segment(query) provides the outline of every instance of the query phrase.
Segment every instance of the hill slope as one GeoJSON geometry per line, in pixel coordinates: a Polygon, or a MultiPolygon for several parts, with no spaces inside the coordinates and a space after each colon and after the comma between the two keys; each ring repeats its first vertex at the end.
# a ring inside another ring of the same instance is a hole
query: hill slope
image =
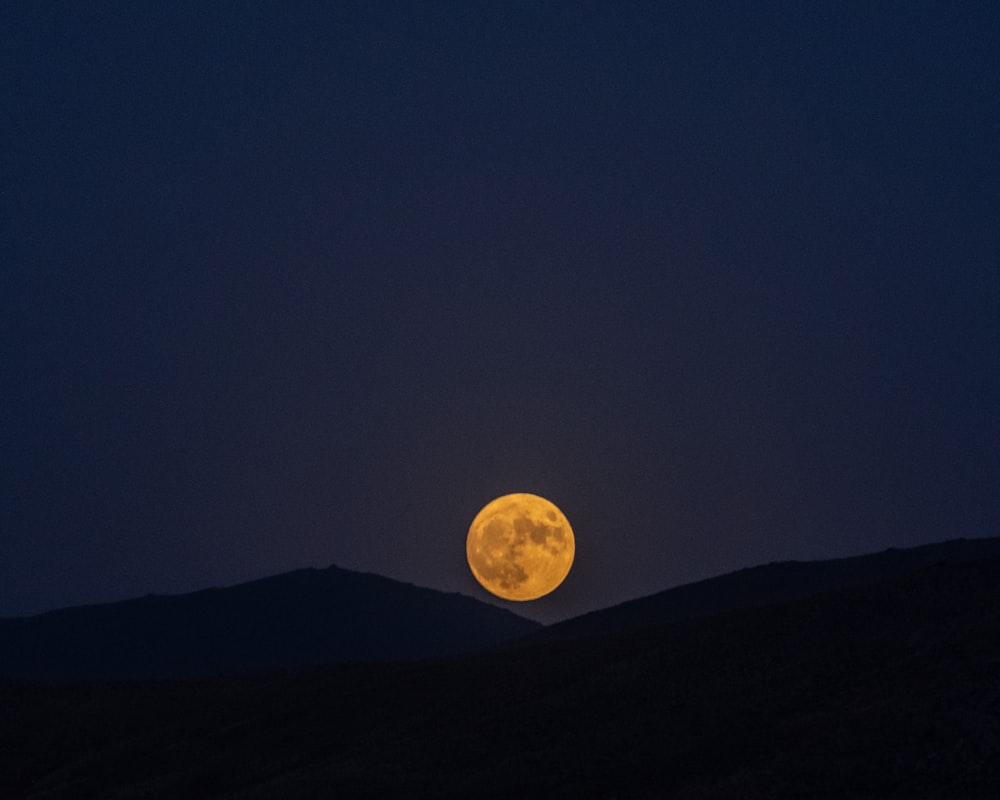
{"type": "Polygon", "coordinates": [[[403,660],[468,652],[502,642],[539,628],[539,624],[465,596],[417,587],[383,577],[331,567],[325,570],[305,569],[231,587],[173,596],[153,596],[117,603],[65,609],[27,618],[0,619],[0,676],[45,679],[99,679],[198,676],[337,662],[403,660]]]}
{"type": "Polygon", "coordinates": [[[527,793],[543,797],[696,798],[703,800],[818,797],[994,798],[1000,794],[1000,558],[930,567],[906,577],[804,600],[615,634],[599,635],[430,663],[336,667],[307,673],[189,683],[64,688],[0,685],[0,796],[10,798],[132,797],[264,800],[348,797],[500,798],[527,793]]]}
{"type": "Polygon", "coordinates": [[[969,561],[1000,555],[1000,537],[976,539],[959,539],[907,549],[891,549],[877,553],[848,558],[803,562],[778,562],[745,569],[670,589],[557,623],[529,635],[532,640],[553,640],[593,634],[632,630],[678,620],[805,598],[829,591],[851,588],[901,576],[935,564],[969,561]]]}

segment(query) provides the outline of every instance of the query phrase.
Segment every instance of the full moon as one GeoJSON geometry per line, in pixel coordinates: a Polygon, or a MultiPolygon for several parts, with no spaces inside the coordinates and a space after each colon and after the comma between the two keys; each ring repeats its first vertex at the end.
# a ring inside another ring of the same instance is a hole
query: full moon
{"type": "Polygon", "coordinates": [[[548,594],[558,587],[569,573],[575,555],[575,541],[572,529],[565,515],[550,501],[533,494],[519,493],[505,495],[490,502],[474,518],[467,537],[467,556],[471,571],[480,584],[491,593],[505,599],[519,601],[533,600],[548,594]]]}

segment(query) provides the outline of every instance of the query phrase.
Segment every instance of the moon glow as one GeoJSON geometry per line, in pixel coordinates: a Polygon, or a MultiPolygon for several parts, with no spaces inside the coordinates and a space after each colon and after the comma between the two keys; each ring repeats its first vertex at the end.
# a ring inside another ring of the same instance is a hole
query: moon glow
{"type": "Polygon", "coordinates": [[[519,601],[533,600],[550,593],[561,584],[569,572],[575,556],[575,538],[568,520],[558,507],[544,498],[528,493],[507,494],[490,502],[477,514],[470,527],[467,539],[467,556],[470,568],[477,581],[491,593],[505,599],[519,601]]]}

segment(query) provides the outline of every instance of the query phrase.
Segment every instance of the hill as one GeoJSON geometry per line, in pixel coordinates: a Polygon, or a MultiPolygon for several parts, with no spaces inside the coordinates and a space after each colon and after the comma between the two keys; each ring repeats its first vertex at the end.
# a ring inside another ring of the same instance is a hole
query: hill
{"type": "Polygon", "coordinates": [[[670,589],[551,625],[528,636],[531,640],[546,641],[594,634],[635,630],[668,622],[805,598],[826,592],[860,586],[905,575],[934,564],[957,563],[1000,555],[1000,537],[975,539],[959,539],[907,549],[892,548],[878,553],[831,560],[777,562],[745,569],[670,589]]]}
{"type": "Polygon", "coordinates": [[[397,661],[470,652],[526,634],[541,625],[469,597],[414,586],[383,577],[331,567],[323,570],[305,569],[225,588],[172,596],[152,596],[123,602],[63,609],[28,618],[0,619],[0,676],[55,680],[189,677],[356,661],[397,661]]]}
{"type": "Polygon", "coordinates": [[[262,800],[343,797],[496,798],[514,796],[720,799],[791,798],[994,798],[1000,791],[1000,557],[930,566],[908,575],[808,598],[608,634],[597,634],[432,662],[343,666],[249,678],[107,686],[0,685],[0,796],[7,798],[136,797],[262,800]]]}

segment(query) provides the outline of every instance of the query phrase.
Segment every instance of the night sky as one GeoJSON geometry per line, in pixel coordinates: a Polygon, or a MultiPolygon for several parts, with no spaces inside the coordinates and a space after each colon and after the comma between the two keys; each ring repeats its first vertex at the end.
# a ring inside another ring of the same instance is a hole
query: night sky
{"type": "Polygon", "coordinates": [[[339,565],[489,600],[466,568],[465,535],[477,510],[496,495],[527,490],[555,501],[574,524],[578,547],[575,567],[556,594],[513,610],[548,622],[722,572],[775,560],[837,557],[952,538],[1000,535],[1000,6],[992,2],[560,3],[11,2],[0,10],[0,617],[62,606],[224,585],[307,566],[339,565]]]}

